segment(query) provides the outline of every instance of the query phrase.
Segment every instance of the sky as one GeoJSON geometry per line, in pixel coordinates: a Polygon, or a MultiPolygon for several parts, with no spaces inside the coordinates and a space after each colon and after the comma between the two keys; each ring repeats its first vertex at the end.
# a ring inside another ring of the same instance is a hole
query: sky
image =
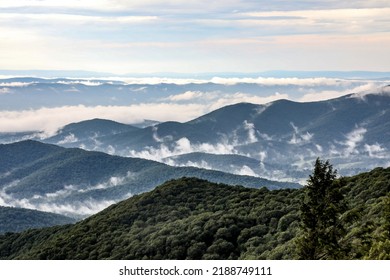
{"type": "Polygon", "coordinates": [[[205,0],[167,1],[150,0],[0,0],[0,70],[79,70],[105,72],[117,74],[136,73],[157,73],[252,72],[272,70],[332,70],[345,71],[352,70],[389,71],[390,59],[388,52],[390,45],[390,6],[389,0],[351,0],[347,1],[331,0],[306,0],[302,1],[280,0],[273,1],[251,0],[227,0],[221,1],[205,0]]]}

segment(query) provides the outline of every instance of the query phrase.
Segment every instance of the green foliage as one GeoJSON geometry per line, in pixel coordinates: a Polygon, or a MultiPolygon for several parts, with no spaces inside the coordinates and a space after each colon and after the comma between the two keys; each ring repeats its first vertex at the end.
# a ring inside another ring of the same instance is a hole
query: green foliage
{"type": "MultiPolygon", "coordinates": [[[[47,236],[38,240],[25,233],[0,237],[0,258],[55,259],[234,259],[250,257],[255,238],[261,239],[254,243],[264,245],[263,248],[257,248],[256,257],[266,251],[270,251],[278,245],[278,235],[272,234],[278,231],[279,220],[286,215],[288,216],[280,229],[280,233],[292,231],[297,225],[291,222],[291,215],[298,212],[298,202],[293,194],[296,190],[287,190],[269,191],[265,188],[255,189],[211,183],[203,180],[191,178],[185,178],[178,180],[170,181],[150,192],[135,196],[125,201],[112,206],[96,215],[52,235],[49,229],[40,231],[40,236],[47,236]],[[20,245],[3,250],[9,242],[20,245]],[[32,249],[24,250],[27,246],[32,249]]],[[[285,235],[285,241],[294,238],[294,233],[285,235]]],[[[289,255],[282,254],[278,257],[289,258],[289,255]]]]}
{"type": "MultiPolygon", "coordinates": [[[[183,178],[179,180],[169,181],[150,192],[138,195],[112,206],[97,214],[74,225],[26,231],[19,233],[0,235],[0,259],[7,259],[295,259],[299,258],[297,245],[302,233],[300,229],[300,210],[301,202],[305,195],[302,189],[269,190],[265,188],[255,189],[211,183],[203,180],[191,178],[183,178]]],[[[336,179],[334,184],[345,197],[347,209],[338,219],[350,221],[345,226],[346,235],[339,242],[344,251],[343,259],[389,259],[388,224],[389,219],[388,204],[390,181],[390,169],[377,168],[370,172],[361,174],[350,178],[336,179]]]]}
{"type": "Polygon", "coordinates": [[[301,206],[302,236],[299,240],[298,246],[300,258],[305,259],[335,259],[343,257],[343,249],[340,243],[345,231],[340,218],[346,208],[341,191],[341,185],[340,181],[336,181],[337,172],[333,170],[333,168],[329,161],[324,162],[317,158],[312,175],[308,179],[307,184],[304,188],[304,198],[301,206]]]}

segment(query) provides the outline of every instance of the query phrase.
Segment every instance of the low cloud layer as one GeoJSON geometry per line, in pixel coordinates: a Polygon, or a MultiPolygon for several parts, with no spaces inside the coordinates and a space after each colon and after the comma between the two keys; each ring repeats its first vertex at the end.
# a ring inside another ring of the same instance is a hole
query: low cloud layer
{"type": "MultiPolygon", "coordinates": [[[[276,100],[285,99],[303,102],[316,101],[337,97],[347,94],[356,93],[353,97],[362,98],[369,93],[386,94],[390,92],[387,81],[370,81],[324,78],[260,78],[213,78],[204,80],[200,79],[142,78],[110,78],[111,80],[77,79],[73,80],[44,80],[46,86],[39,88],[39,80],[31,82],[0,81],[0,101],[3,109],[0,113],[0,132],[43,131],[42,137],[53,134],[61,127],[69,123],[96,118],[108,119],[129,124],[142,122],[143,120],[172,121],[185,122],[225,106],[243,102],[258,104],[267,104],[276,100]],[[20,99],[29,94],[30,87],[41,99],[32,107],[28,104],[21,104],[20,99]],[[63,96],[60,100],[69,100],[71,95],[72,103],[77,105],[58,105],[53,95],[63,96]],[[98,91],[96,105],[85,105],[92,99],[88,97],[98,91]],[[198,87],[203,90],[192,90],[194,83],[198,87]],[[171,88],[161,83],[174,84],[171,88]],[[7,109],[13,103],[14,109],[7,109]],[[55,84],[61,84],[59,88],[55,88],[55,84]],[[48,87],[46,83],[54,85],[48,87]],[[45,104],[40,107],[40,103],[45,104]]],[[[245,127],[252,136],[257,137],[249,127],[245,127]]],[[[65,142],[74,142],[76,139],[68,138],[65,142]]],[[[292,139],[292,143],[296,143],[299,139],[292,139]]]]}
{"type": "MultiPolygon", "coordinates": [[[[148,119],[166,121],[170,120],[187,121],[205,113],[204,106],[197,104],[183,104],[163,103],[159,104],[155,103],[153,104],[142,104],[126,106],[98,106],[90,107],[82,105],[76,106],[68,106],[52,108],[44,108],[36,110],[12,111],[0,111],[0,132],[44,131],[48,135],[52,135],[61,127],[69,123],[96,118],[108,119],[125,123],[138,123],[148,119]]],[[[68,141],[73,139],[67,139],[68,141]]]]}
{"type": "Polygon", "coordinates": [[[153,147],[147,147],[141,151],[130,150],[129,156],[136,157],[169,163],[169,161],[164,161],[164,159],[170,157],[190,153],[196,152],[200,152],[214,154],[236,154],[237,152],[235,149],[233,144],[231,144],[226,140],[216,144],[205,143],[197,144],[193,144],[188,138],[184,137],[171,144],[167,144],[163,143],[157,148],[153,147]]]}
{"type": "Polygon", "coordinates": [[[130,192],[117,199],[97,199],[89,198],[82,200],[76,200],[71,198],[71,196],[80,193],[87,193],[92,191],[113,188],[119,186],[132,179],[135,175],[129,171],[125,176],[114,176],[105,181],[96,185],[84,187],[72,185],[65,186],[60,190],[50,193],[46,193],[42,195],[33,195],[32,197],[18,198],[14,197],[11,193],[7,193],[7,188],[8,190],[19,183],[16,181],[0,189],[0,205],[4,206],[26,208],[55,213],[69,216],[80,217],[90,216],[119,201],[127,198],[131,196],[130,192]]]}

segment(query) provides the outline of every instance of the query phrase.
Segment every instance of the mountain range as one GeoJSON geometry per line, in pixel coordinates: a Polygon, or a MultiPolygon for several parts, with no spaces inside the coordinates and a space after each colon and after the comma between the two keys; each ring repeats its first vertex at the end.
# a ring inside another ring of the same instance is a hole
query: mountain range
{"type": "Polygon", "coordinates": [[[224,107],[184,123],[170,121],[143,126],[135,126],[102,119],[94,119],[66,125],[54,135],[43,139],[36,136],[37,133],[1,134],[0,139],[3,143],[29,138],[66,147],[75,147],[128,157],[135,157],[153,160],[175,166],[189,166],[206,168],[235,174],[256,176],[273,180],[303,182],[309,174],[312,164],[316,157],[328,158],[338,167],[340,175],[350,175],[369,170],[377,166],[388,166],[390,162],[390,85],[376,93],[351,94],[338,98],[324,101],[303,103],[286,100],[280,100],[262,105],[241,103],[224,107]]]}
{"type": "MultiPolygon", "coordinates": [[[[378,166],[385,167],[390,166],[390,86],[386,86],[375,92],[353,93],[338,98],[315,102],[296,102],[289,100],[278,100],[263,105],[240,103],[226,106],[186,122],[146,120],[131,124],[96,118],[68,124],[49,135],[39,131],[0,133],[0,227],[0,232],[25,232],[0,236],[0,258],[90,258],[181,259],[294,258],[294,243],[298,228],[298,205],[301,198],[300,188],[311,172],[314,160],[319,157],[329,159],[343,177],[368,171],[378,166]],[[106,236],[116,236],[115,243],[126,251],[108,245],[106,236]],[[68,225],[39,230],[38,228],[64,224],[68,225]],[[75,242],[84,246],[79,250],[74,250],[75,242]],[[69,236],[76,237],[71,242],[69,236]]],[[[354,241],[350,258],[382,258],[373,253],[382,235],[383,221],[379,214],[388,192],[388,169],[378,168],[370,172],[344,179],[343,193],[347,196],[353,216],[362,211],[364,217],[352,226],[349,235],[354,241]],[[367,241],[368,235],[376,236],[372,241],[367,241]],[[382,230],[373,232],[373,225],[382,230]]],[[[69,95],[70,89],[81,93],[79,97],[86,98],[92,91],[91,87],[98,87],[96,103],[105,98],[107,90],[117,87],[118,92],[135,86],[118,82],[94,81],[94,86],[71,80],[25,78],[8,81],[2,85],[1,100],[13,100],[12,85],[18,88],[18,96],[25,94],[32,98],[31,89],[38,96],[47,94],[45,87],[59,93],[47,99],[48,104],[57,98],[67,103],[66,99],[59,98],[64,94],[69,95]]],[[[153,90],[160,92],[163,85],[180,92],[184,87],[176,84],[157,84],[153,90]]],[[[186,84],[190,91],[206,85],[186,84]]],[[[217,85],[208,84],[209,89],[217,85]]]]}
{"type": "Polygon", "coordinates": [[[138,193],[148,191],[167,180],[184,177],[196,177],[209,180],[213,182],[241,185],[248,187],[261,187],[265,186],[271,189],[288,187],[297,189],[300,185],[293,183],[284,183],[248,176],[241,176],[222,172],[191,167],[174,167],[158,162],[143,159],[114,156],[99,152],[87,151],[76,148],[65,148],[29,140],[0,146],[0,197],[2,205],[29,208],[58,213],[80,218],[90,215],[116,202],[138,193]]]}

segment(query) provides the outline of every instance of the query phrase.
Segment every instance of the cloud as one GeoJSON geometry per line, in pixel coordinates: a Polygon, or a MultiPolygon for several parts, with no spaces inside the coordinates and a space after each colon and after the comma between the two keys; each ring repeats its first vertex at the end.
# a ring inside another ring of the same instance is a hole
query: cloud
{"type": "MultiPolygon", "coordinates": [[[[28,199],[17,199],[5,203],[3,201],[2,205],[12,207],[18,207],[37,210],[65,215],[73,217],[84,217],[89,216],[95,214],[100,211],[119,201],[117,200],[103,200],[89,199],[81,202],[77,201],[64,203],[54,202],[42,202],[34,203],[28,199]]],[[[1,197],[0,202],[1,204],[1,197]]]]}
{"type": "Polygon", "coordinates": [[[184,164],[176,164],[174,160],[167,160],[163,162],[165,163],[172,166],[190,167],[194,167],[199,168],[211,170],[213,169],[207,162],[203,160],[199,162],[196,162],[188,161],[184,164]]]}
{"type": "Polygon", "coordinates": [[[362,127],[357,127],[346,135],[346,140],[342,144],[347,147],[344,151],[344,155],[348,156],[352,154],[357,154],[360,152],[355,148],[364,140],[364,136],[367,131],[368,130],[362,127]]]}
{"type": "Polygon", "coordinates": [[[79,84],[89,86],[100,86],[104,84],[101,82],[90,80],[64,80],[63,81],[59,81],[55,82],[58,84],[71,85],[75,85],[79,84]]]}
{"type": "Polygon", "coordinates": [[[250,123],[245,120],[243,126],[244,124],[244,128],[248,133],[248,143],[254,143],[258,141],[258,138],[256,136],[256,132],[255,127],[253,123],[250,123]]]}
{"type": "Polygon", "coordinates": [[[236,93],[232,94],[225,94],[213,102],[210,107],[210,110],[215,110],[222,107],[239,103],[244,102],[258,104],[263,104],[271,102],[282,99],[288,99],[288,94],[282,94],[276,93],[272,95],[266,97],[262,97],[251,94],[241,93],[236,93]]]}
{"type": "Polygon", "coordinates": [[[245,165],[239,170],[238,170],[236,174],[239,175],[249,176],[258,177],[258,175],[249,167],[245,165]]]}
{"type": "Polygon", "coordinates": [[[127,84],[132,85],[149,85],[168,84],[185,85],[193,83],[196,84],[204,84],[209,82],[209,80],[205,79],[199,79],[183,78],[151,77],[144,77],[140,78],[134,77],[108,77],[105,79],[112,80],[122,81],[127,84]]]}
{"type": "Polygon", "coordinates": [[[19,182],[15,181],[8,185],[0,189],[0,205],[5,206],[27,208],[56,213],[70,216],[83,217],[92,215],[115,203],[131,196],[130,192],[116,199],[100,200],[89,198],[81,200],[68,199],[73,195],[79,193],[87,193],[91,191],[112,188],[122,185],[134,178],[135,174],[131,172],[127,172],[127,174],[123,176],[112,176],[107,181],[91,186],[83,186],[67,185],[58,191],[41,195],[34,195],[29,198],[16,198],[11,194],[7,193],[6,190],[11,188],[19,182]],[[63,202],[64,198],[68,202],[63,202]]]}
{"type": "Polygon", "coordinates": [[[234,145],[228,143],[227,139],[222,139],[220,143],[215,144],[205,143],[193,144],[188,138],[184,137],[170,144],[166,143],[160,144],[159,148],[151,147],[147,147],[141,151],[130,150],[129,156],[153,160],[163,162],[165,162],[164,159],[170,157],[179,155],[184,154],[196,152],[200,152],[212,154],[236,154],[237,152],[234,147],[234,145]]]}
{"type": "Polygon", "coordinates": [[[385,158],[387,154],[383,153],[387,150],[385,148],[381,147],[381,145],[377,143],[376,143],[372,145],[366,144],[364,145],[364,149],[367,153],[368,151],[369,156],[375,158],[385,158]]]}
{"type": "Polygon", "coordinates": [[[308,132],[304,133],[306,134],[298,135],[294,133],[292,137],[288,142],[290,144],[294,145],[298,145],[310,142],[313,137],[313,134],[312,134],[308,132]]]}
{"type": "Polygon", "coordinates": [[[208,93],[199,91],[187,91],[187,92],[180,94],[175,95],[171,95],[164,99],[171,101],[186,101],[198,99],[202,98],[206,96],[206,98],[208,93]]]}
{"type": "Polygon", "coordinates": [[[341,87],[340,90],[321,90],[317,91],[314,89],[310,92],[305,94],[301,97],[299,99],[300,102],[311,102],[318,101],[327,100],[340,97],[348,94],[352,94],[351,98],[356,98],[363,99],[368,94],[379,94],[381,93],[386,94],[386,85],[388,85],[388,81],[384,82],[380,81],[381,82],[375,81],[367,81],[349,80],[349,82],[352,86],[345,88],[341,87]]]}
{"type": "Polygon", "coordinates": [[[61,145],[65,144],[74,143],[78,141],[78,138],[73,134],[71,133],[65,137],[63,137],[65,138],[57,143],[57,144],[61,145]]]}
{"type": "Polygon", "coordinates": [[[30,85],[34,83],[20,82],[2,82],[1,84],[0,82],[0,87],[25,87],[30,85]]]}
{"type": "Polygon", "coordinates": [[[264,161],[267,157],[267,152],[266,151],[262,151],[260,152],[259,153],[259,160],[262,164],[264,161]]]}
{"type": "Polygon", "coordinates": [[[288,141],[288,143],[294,145],[298,145],[310,142],[312,139],[314,135],[314,134],[307,132],[302,134],[297,126],[295,126],[293,122],[289,122],[292,127],[294,131],[294,132],[290,141],[288,141]]]}
{"type": "Polygon", "coordinates": [[[0,111],[0,132],[7,132],[36,131],[43,131],[50,135],[55,134],[58,129],[69,123],[96,118],[108,119],[125,123],[138,123],[148,119],[163,121],[168,121],[172,120],[181,121],[187,121],[205,113],[205,106],[198,104],[185,104],[163,103],[145,103],[126,106],[98,106],[90,107],[82,105],[74,106],[67,106],[51,108],[43,108],[35,110],[11,111],[0,111]]]}
{"type": "Polygon", "coordinates": [[[270,26],[273,28],[288,28],[289,32],[300,33],[325,33],[329,32],[341,34],[350,33],[366,34],[380,26],[380,22],[388,22],[388,15],[390,8],[363,8],[357,9],[353,8],[343,9],[317,9],[285,11],[259,12],[252,12],[241,14],[247,18],[238,20],[238,23],[247,26],[270,26]]]}
{"type": "Polygon", "coordinates": [[[49,21],[54,24],[81,25],[91,24],[98,25],[109,25],[127,24],[125,25],[134,24],[147,23],[157,21],[159,17],[153,16],[96,16],[75,14],[51,13],[38,13],[34,14],[22,13],[0,13],[0,20],[15,21],[19,20],[28,21],[31,25],[33,21],[40,23],[49,21]]]}
{"type": "Polygon", "coordinates": [[[378,85],[373,83],[367,84],[357,88],[351,96],[351,98],[355,98],[364,100],[367,95],[390,95],[390,89],[389,82],[387,82],[380,85],[378,85]]]}
{"type": "Polygon", "coordinates": [[[76,69],[109,71],[114,73],[171,72],[255,71],[274,69],[291,69],[298,66],[302,69],[354,69],[366,67],[373,69],[386,69],[388,64],[383,47],[388,42],[389,6],[351,1],[339,5],[332,1],[290,3],[286,1],[276,1],[262,5],[257,1],[232,0],[220,1],[193,0],[185,1],[156,1],[86,0],[50,1],[2,0],[0,4],[1,12],[0,46],[3,51],[0,59],[4,68],[13,69],[76,69]],[[372,41],[377,36],[378,41],[372,41]]]}

